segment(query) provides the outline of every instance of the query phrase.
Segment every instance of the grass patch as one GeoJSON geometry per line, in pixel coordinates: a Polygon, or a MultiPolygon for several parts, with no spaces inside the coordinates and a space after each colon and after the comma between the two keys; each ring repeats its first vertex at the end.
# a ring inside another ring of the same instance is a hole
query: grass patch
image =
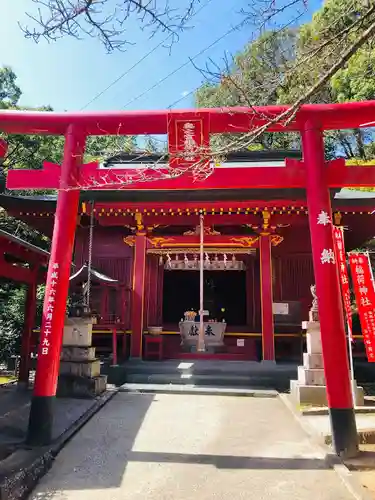
{"type": "Polygon", "coordinates": [[[3,385],[16,380],[16,377],[12,376],[0,376],[0,385],[3,385]]]}
{"type": "Polygon", "coordinates": [[[308,409],[315,408],[317,407],[311,404],[299,404],[297,407],[300,411],[306,410],[308,409]]]}

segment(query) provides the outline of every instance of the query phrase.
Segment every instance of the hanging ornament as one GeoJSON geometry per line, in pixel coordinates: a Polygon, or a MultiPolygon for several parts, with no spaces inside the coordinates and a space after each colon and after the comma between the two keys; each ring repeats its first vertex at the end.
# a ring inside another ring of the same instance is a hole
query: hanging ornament
{"type": "Polygon", "coordinates": [[[217,268],[219,268],[220,267],[219,258],[217,254],[215,254],[214,261],[213,265],[217,268]]]}
{"type": "Polygon", "coordinates": [[[186,252],[184,255],[184,262],[186,267],[188,267],[189,262],[186,252]]]}
{"type": "Polygon", "coordinates": [[[170,268],[171,268],[171,260],[172,260],[170,255],[169,254],[168,252],[167,255],[167,267],[170,268]]]}
{"type": "Polygon", "coordinates": [[[194,256],[194,268],[198,268],[198,257],[195,253],[194,256]]]}
{"type": "Polygon", "coordinates": [[[232,262],[231,266],[234,270],[235,269],[237,268],[237,264],[235,255],[233,253],[232,258],[232,262]]]}
{"type": "Polygon", "coordinates": [[[159,260],[159,265],[162,266],[163,264],[163,257],[164,256],[160,255],[159,260]]]}
{"type": "Polygon", "coordinates": [[[225,253],[223,257],[224,264],[224,268],[228,267],[227,266],[227,259],[228,261],[227,256],[225,253]]]}
{"type": "Polygon", "coordinates": [[[175,256],[175,261],[179,261],[179,256],[177,253],[175,256]]]}

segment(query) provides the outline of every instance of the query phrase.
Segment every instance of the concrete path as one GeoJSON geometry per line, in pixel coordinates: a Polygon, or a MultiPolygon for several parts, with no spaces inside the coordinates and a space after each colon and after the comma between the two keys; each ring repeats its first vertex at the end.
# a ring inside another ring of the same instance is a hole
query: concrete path
{"type": "Polygon", "coordinates": [[[280,400],[275,398],[263,399],[242,397],[157,394],[133,394],[119,393],[80,431],[58,456],[51,470],[41,481],[30,498],[41,500],[228,500],[244,499],[253,500],[349,500],[353,498],[334,471],[327,468],[320,452],[309,440],[280,400]]]}

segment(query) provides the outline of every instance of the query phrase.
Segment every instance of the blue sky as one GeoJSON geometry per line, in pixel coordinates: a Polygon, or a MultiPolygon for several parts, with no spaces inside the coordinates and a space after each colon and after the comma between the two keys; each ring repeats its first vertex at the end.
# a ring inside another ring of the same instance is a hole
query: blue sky
{"type": "MultiPolygon", "coordinates": [[[[161,33],[149,40],[149,32],[140,30],[134,19],[128,23],[128,38],[136,44],[129,45],[126,51],[108,54],[97,39],[89,38],[78,40],[66,37],[52,43],[42,40],[38,45],[32,40],[26,39],[18,25],[28,22],[25,12],[36,8],[30,0],[7,0],[7,6],[0,19],[0,65],[10,65],[18,76],[18,83],[23,92],[20,104],[30,106],[50,105],[57,111],[80,109],[167,36],[161,33]]],[[[241,7],[247,6],[248,0],[201,0],[201,5],[207,4],[190,23],[193,27],[182,34],[178,43],[173,45],[171,53],[166,48],[160,47],[153,54],[110,89],[88,106],[87,110],[155,109],[165,108],[200,85],[203,80],[202,75],[190,64],[139,99],[135,98],[224,34],[232,27],[240,23],[244,16],[239,13],[241,7]]],[[[235,53],[254,37],[256,30],[248,24],[234,31],[195,60],[196,66],[203,67],[209,58],[221,62],[224,52],[235,53]]],[[[309,11],[305,20],[320,6],[322,0],[308,0],[309,11]]],[[[177,104],[179,108],[191,107],[193,103],[192,95],[188,95],[177,104]]],[[[183,5],[187,0],[175,0],[175,4],[183,5]]]]}

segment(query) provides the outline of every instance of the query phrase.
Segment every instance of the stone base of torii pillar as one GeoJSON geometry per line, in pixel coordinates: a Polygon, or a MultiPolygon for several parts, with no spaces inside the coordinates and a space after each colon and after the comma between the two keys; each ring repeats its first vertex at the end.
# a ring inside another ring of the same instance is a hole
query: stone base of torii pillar
{"type": "MultiPolygon", "coordinates": [[[[323,364],[321,334],[316,295],[315,290],[315,286],[311,286],[311,290],[313,297],[313,302],[312,307],[309,313],[309,321],[307,322],[306,333],[307,352],[303,353],[303,366],[298,366],[298,380],[292,380],[290,383],[290,390],[291,396],[295,403],[300,405],[321,406],[327,406],[327,397],[323,364]]],[[[357,387],[355,382],[356,398],[356,406],[364,406],[364,393],[362,387],[357,387]]]]}

